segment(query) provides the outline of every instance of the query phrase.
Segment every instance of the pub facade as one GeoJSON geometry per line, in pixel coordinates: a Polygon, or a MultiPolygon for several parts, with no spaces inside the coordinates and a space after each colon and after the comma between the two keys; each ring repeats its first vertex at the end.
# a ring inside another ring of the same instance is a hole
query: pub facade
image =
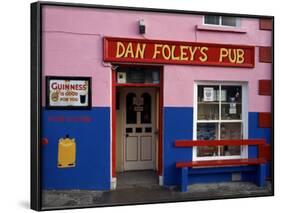
{"type": "Polygon", "coordinates": [[[139,10],[72,7],[50,5],[43,8],[42,39],[42,141],[42,189],[58,189],[113,190],[118,188],[118,174],[134,171],[146,170],[156,174],[158,184],[164,187],[179,186],[182,192],[188,190],[188,186],[195,183],[243,181],[254,182],[262,188],[271,177],[270,166],[271,135],[272,27],[271,19],[231,16],[216,14],[169,13],[164,11],[143,11],[139,10]]]}

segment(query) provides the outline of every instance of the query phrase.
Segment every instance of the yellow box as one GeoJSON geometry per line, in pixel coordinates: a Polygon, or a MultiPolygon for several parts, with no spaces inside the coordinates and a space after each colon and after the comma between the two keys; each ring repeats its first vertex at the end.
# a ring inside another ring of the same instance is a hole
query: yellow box
{"type": "Polygon", "coordinates": [[[75,167],[76,159],[76,147],[75,138],[71,139],[67,137],[65,138],[63,138],[59,139],[58,148],[58,167],[61,168],[75,167]]]}

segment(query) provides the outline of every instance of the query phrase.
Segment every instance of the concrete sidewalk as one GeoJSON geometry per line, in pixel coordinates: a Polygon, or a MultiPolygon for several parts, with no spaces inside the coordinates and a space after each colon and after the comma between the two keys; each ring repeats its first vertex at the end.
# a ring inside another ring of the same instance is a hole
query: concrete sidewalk
{"type": "Polygon", "coordinates": [[[248,196],[271,195],[271,185],[268,181],[266,187],[260,188],[253,183],[243,182],[231,182],[229,183],[199,184],[194,184],[189,187],[189,191],[184,193],[175,188],[164,188],[155,184],[151,185],[133,186],[118,188],[113,191],[98,191],[76,190],[51,190],[43,191],[43,208],[47,209],[52,208],[60,208],[90,206],[97,206],[112,205],[136,203],[147,203],[171,201],[178,201],[200,199],[208,199],[219,197],[225,198],[237,196],[248,196]]]}

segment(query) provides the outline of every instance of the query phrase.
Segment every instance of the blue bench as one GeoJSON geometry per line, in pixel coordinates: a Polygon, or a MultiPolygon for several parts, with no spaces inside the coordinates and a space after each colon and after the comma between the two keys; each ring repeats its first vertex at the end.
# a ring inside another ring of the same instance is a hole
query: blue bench
{"type": "MultiPolygon", "coordinates": [[[[189,174],[199,174],[208,173],[208,168],[218,167],[221,169],[216,172],[221,172],[225,171],[230,172],[252,171],[256,170],[257,174],[257,179],[256,184],[261,187],[265,186],[266,178],[266,159],[262,156],[257,157],[259,158],[248,159],[214,160],[198,161],[180,162],[176,162],[176,168],[181,169],[181,191],[185,193],[188,189],[189,181],[189,174]],[[197,168],[202,168],[203,166],[204,170],[197,168]]],[[[260,150],[266,145],[265,140],[261,139],[255,139],[251,140],[223,140],[207,141],[199,140],[195,141],[183,140],[177,140],[174,145],[179,148],[180,147],[187,147],[191,148],[194,146],[229,146],[227,145],[236,146],[255,145],[259,147],[259,153],[264,153],[260,150]]]]}

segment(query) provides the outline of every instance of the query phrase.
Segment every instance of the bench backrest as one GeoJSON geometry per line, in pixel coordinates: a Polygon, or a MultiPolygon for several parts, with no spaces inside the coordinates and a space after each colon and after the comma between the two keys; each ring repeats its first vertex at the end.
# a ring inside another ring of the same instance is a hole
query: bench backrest
{"type": "Polygon", "coordinates": [[[267,161],[271,160],[271,149],[269,144],[266,144],[266,140],[264,139],[240,139],[238,140],[176,140],[174,145],[178,148],[184,148],[184,147],[188,148],[199,146],[237,146],[254,145],[258,146],[258,157],[261,158],[266,159],[267,161]]]}

